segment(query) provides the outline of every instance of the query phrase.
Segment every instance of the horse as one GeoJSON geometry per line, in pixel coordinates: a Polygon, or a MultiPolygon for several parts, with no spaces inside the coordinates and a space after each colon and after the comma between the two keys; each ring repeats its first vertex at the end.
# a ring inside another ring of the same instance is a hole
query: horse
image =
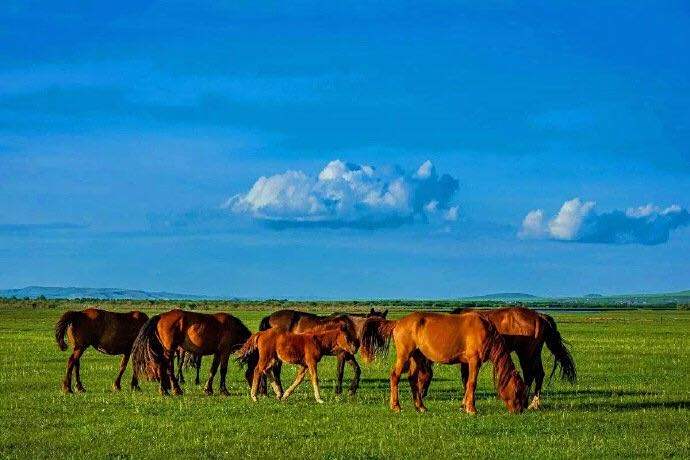
{"type": "Polygon", "coordinates": [[[287,399],[302,382],[308,369],[310,374],[315,400],[319,403],[325,402],[321,399],[318,379],[317,366],[323,356],[336,354],[343,352],[355,354],[359,345],[359,341],[347,324],[340,324],[339,327],[316,332],[302,333],[293,333],[281,328],[274,328],[254,333],[238,352],[238,361],[243,364],[251,361],[258,350],[258,361],[254,368],[251,390],[251,399],[256,402],[258,388],[262,375],[266,376],[270,381],[277,398],[281,400],[287,399]],[[299,369],[294,382],[284,393],[280,381],[276,378],[272,368],[282,362],[299,365],[299,369]]]}
{"type": "Polygon", "coordinates": [[[195,377],[195,385],[200,385],[200,373],[202,356],[187,352],[183,348],[179,348],[176,352],[177,364],[177,376],[179,383],[185,384],[184,369],[190,367],[194,368],[196,372],[195,377]]]}
{"type": "MultiPolygon", "coordinates": [[[[478,310],[460,308],[453,310],[454,314],[475,311],[490,321],[503,337],[509,350],[516,353],[519,360],[526,386],[529,390],[533,382],[535,386],[534,396],[529,406],[530,409],[538,409],[541,404],[540,398],[545,374],[541,354],[544,343],[554,356],[554,362],[549,381],[551,380],[560,365],[560,378],[572,384],[576,382],[576,370],[573,358],[558,330],[555,321],[551,316],[523,307],[507,307],[503,308],[478,310]]],[[[419,390],[426,394],[430,380],[430,376],[425,375],[430,369],[422,367],[417,377],[420,386],[419,390]]],[[[461,364],[461,375],[464,386],[467,381],[467,374],[468,370],[466,364],[461,364]]]]}
{"type": "MultiPolygon", "coordinates": [[[[463,403],[465,411],[471,414],[476,414],[475,393],[478,374],[482,363],[488,360],[493,363],[494,382],[500,396],[510,413],[521,413],[527,404],[527,389],[510,359],[510,353],[502,337],[490,322],[477,313],[449,314],[425,312],[414,312],[398,320],[387,320],[376,318],[368,319],[364,326],[361,353],[368,362],[377,354],[386,350],[392,337],[396,347],[396,360],[390,375],[390,409],[396,412],[400,412],[398,384],[402,374],[416,368],[428,366],[432,363],[452,364],[465,363],[468,367],[468,377],[463,403]]],[[[413,391],[413,399],[417,410],[423,413],[427,410],[423,402],[424,393],[413,391]]]]}
{"type": "MultiPolygon", "coordinates": [[[[213,355],[210,374],[204,389],[205,394],[213,395],[213,380],[220,364],[220,393],[225,396],[230,395],[225,385],[229,357],[251,336],[251,332],[237,317],[224,313],[206,314],[175,309],[165,313],[151,317],[141,329],[134,342],[132,354],[135,373],[146,375],[149,379],[160,381],[160,395],[168,395],[170,387],[175,395],[184,394],[174,373],[174,359],[176,350],[181,347],[185,351],[201,356],[213,355]]],[[[255,363],[250,362],[246,376],[248,383],[255,363]]]]}
{"type": "MultiPolygon", "coordinates": [[[[114,389],[121,390],[121,380],[129,360],[133,343],[140,329],[148,319],[147,315],[139,311],[131,311],[127,313],[117,313],[95,308],[89,308],[82,311],[66,311],[55,324],[55,338],[60,350],[65,351],[68,347],[65,341],[65,333],[73,346],[73,351],[68,359],[66,374],[61,387],[65,393],[72,393],[72,374],[74,369],[78,393],[86,391],[80,379],[80,360],[87,347],[92,346],[101,352],[112,355],[123,355],[121,360],[118,374],[113,385],[114,389]]],[[[132,389],[139,389],[137,376],[134,372],[131,383],[132,389]]]]}
{"type": "MultiPolygon", "coordinates": [[[[277,311],[263,318],[260,323],[259,331],[267,330],[273,327],[279,327],[291,332],[301,333],[317,330],[324,330],[332,327],[336,327],[343,322],[350,322],[353,326],[355,335],[360,339],[366,319],[372,317],[386,318],[389,310],[379,311],[372,308],[367,314],[341,313],[334,313],[328,316],[321,316],[311,313],[288,309],[277,311]]],[[[343,351],[336,354],[337,360],[337,378],[335,390],[335,395],[341,395],[345,364],[349,364],[354,371],[349,390],[349,395],[354,396],[359,386],[361,369],[353,353],[343,351]]],[[[263,376],[260,388],[260,394],[267,394],[267,389],[263,376]]],[[[279,380],[281,367],[279,363],[274,370],[275,377],[279,380]]]]}

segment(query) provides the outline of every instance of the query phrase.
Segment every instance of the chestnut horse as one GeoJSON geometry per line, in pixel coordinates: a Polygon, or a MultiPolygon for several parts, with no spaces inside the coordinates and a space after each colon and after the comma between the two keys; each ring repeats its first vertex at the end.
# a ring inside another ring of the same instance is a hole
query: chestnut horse
{"type": "MultiPolygon", "coordinates": [[[[555,321],[551,316],[523,307],[507,307],[494,309],[472,310],[480,314],[491,322],[503,337],[509,350],[516,353],[518,357],[526,386],[529,390],[534,381],[535,387],[534,396],[528,408],[537,410],[540,406],[540,399],[543,382],[545,376],[541,353],[544,343],[554,356],[554,363],[550,376],[551,380],[560,365],[560,378],[570,383],[576,382],[576,370],[574,361],[557,328],[555,321]]],[[[426,393],[430,377],[419,373],[418,378],[419,390],[426,393]]],[[[461,364],[461,374],[464,385],[467,381],[467,365],[461,364]]],[[[471,310],[467,309],[456,309],[452,313],[462,313],[471,310]]],[[[430,370],[425,367],[424,372],[430,370]]]]}
{"type": "MultiPolygon", "coordinates": [[[[212,383],[220,364],[220,394],[229,395],[225,382],[229,357],[235,351],[252,335],[249,330],[237,317],[224,313],[206,314],[175,309],[150,318],[140,331],[134,343],[132,352],[135,374],[144,374],[150,379],[160,381],[160,393],[166,396],[171,387],[175,395],[184,394],[174,373],[174,357],[178,348],[200,356],[214,355],[209,376],[204,390],[207,395],[213,394],[212,383]]],[[[252,362],[246,376],[249,380],[253,368],[252,362]]]]}
{"type": "MultiPolygon", "coordinates": [[[[328,316],[321,316],[311,313],[288,309],[277,311],[262,319],[259,327],[260,331],[267,330],[273,327],[279,327],[291,332],[300,333],[323,330],[336,327],[345,322],[350,322],[353,326],[355,335],[360,339],[366,319],[372,317],[386,318],[388,310],[380,311],[371,308],[370,312],[365,314],[353,314],[335,313],[328,316]]],[[[342,391],[342,385],[346,361],[352,368],[354,374],[349,389],[349,395],[354,396],[359,386],[361,369],[353,353],[342,351],[336,354],[337,360],[337,378],[335,390],[336,395],[340,395],[342,391]]],[[[274,374],[279,382],[281,368],[279,363],[274,369],[274,374]]],[[[260,388],[260,394],[266,394],[265,380],[263,376],[260,388]]]]}
{"type": "Polygon", "coordinates": [[[258,362],[254,369],[251,390],[251,397],[253,401],[257,402],[257,392],[262,375],[266,376],[270,381],[277,398],[283,400],[287,399],[303,380],[307,371],[309,371],[315,398],[318,403],[324,402],[321,398],[318,380],[317,365],[323,356],[346,352],[352,354],[356,353],[359,343],[348,324],[341,324],[337,327],[317,332],[299,333],[289,332],[281,328],[273,328],[253,334],[250,338],[238,352],[238,362],[247,364],[258,351],[258,362]],[[276,378],[272,368],[282,362],[297,364],[299,368],[295,381],[284,393],[279,379],[276,378]]]}
{"type": "MultiPolygon", "coordinates": [[[[432,362],[446,364],[466,363],[469,370],[467,383],[463,400],[465,410],[469,413],[476,414],[475,393],[478,374],[482,363],[488,360],[493,363],[494,383],[509,412],[518,413],[525,409],[527,400],[526,387],[516,370],[510,358],[510,353],[503,339],[490,322],[477,313],[450,314],[419,312],[414,312],[398,320],[368,319],[364,327],[362,346],[362,354],[367,360],[372,358],[375,354],[386,350],[392,337],[396,346],[396,360],[390,376],[390,406],[393,411],[400,412],[398,385],[401,375],[409,370],[428,365],[432,362]]],[[[423,393],[412,391],[416,409],[421,412],[426,411],[423,401],[423,393]]]]}
{"type": "MultiPolygon", "coordinates": [[[[116,390],[121,390],[121,378],[125,371],[131,352],[133,343],[140,329],[148,319],[147,315],[139,311],[132,311],[128,313],[117,313],[94,308],[89,308],[82,311],[69,311],[63,314],[55,326],[55,339],[61,351],[65,351],[68,347],[64,339],[66,332],[73,347],[73,351],[68,360],[66,373],[62,386],[63,392],[72,393],[72,377],[73,369],[76,379],[76,390],[83,393],[85,389],[80,378],[80,359],[85,350],[91,346],[104,353],[112,355],[122,355],[119,372],[113,385],[116,390]]],[[[131,382],[132,389],[138,389],[138,380],[135,372],[131,382]]]]}

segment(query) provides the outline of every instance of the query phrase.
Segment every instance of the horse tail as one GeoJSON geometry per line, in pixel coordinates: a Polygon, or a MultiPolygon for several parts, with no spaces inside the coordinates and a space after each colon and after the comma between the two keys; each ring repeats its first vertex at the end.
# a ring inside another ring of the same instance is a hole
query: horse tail
{"type": "Polygon", "coordinates": [[[491,321],[481,318],[486,328],[489,337],[490,345],[488,352],[489,358],[493,365],[493,379],[496,389],[504,388],[510,381],[513,376],[519,376],[510,356],[510,351],[502,335],[500,334],[491,321]]]}
{"type": "Polygon", "coordinates": [[[242,368],[245,365],[249,365],[253,362],[253,358],[258,349],[258,340],[261,332],[256,332],[258,333],[253,334],[248,338],[240,349],[236,353],[236,360],[242,368]]]}
{"type": "Polygon", "coordinates": [[[548,348],[554,356],[554,364],[550,375],[549,382],[551,382],[558,367],[560,366],[560,378],[572,384],[576,382],[576,367],[572,356],[567,346],[567,342],[565,342],[557,328],[555,320],[550,316],[546,314],[541,314],[542,318],[545,319],[548,325],[545,331],[545,342],[548,348]]]}
{"type": "Polygon", "coordinates": [[[371,317],[365,321],[363,328],[360,348],[362,356],[366,362],[371,362],[376,355],[385,354],[389,347],[392,335],[397,323],[397,320],[388,320],[378,317],[371,317]]]}
{"type": "Polygon", "coordinates": [[[66,311],[60,318],[57,322],[55,326],[55,336],[56,342],[60,350],[63,351],[67,350],[68,346],[64,338],[68,328],[72,325],[81,314],[81,312],[75,311],[66,311]]]}
{"type": "Polygon", "coordinates": [[[131,356],[132,356],[133,370],[136,376],[144,375],[150,380],[157,380],[161,378],[158,371],[159,365],[164,361],[164,349],[157,332],[157,327],[160,320],[160,315],[155,315],[148,320],[141,328],[133,344],[131,356]]]}
{"type": "Polygon", "coordinates": [[[262,331],[267,330],[271,328],[270,321],[270,315],[265,317],[261,320],[259,327],[259,331],[262,331]]]}

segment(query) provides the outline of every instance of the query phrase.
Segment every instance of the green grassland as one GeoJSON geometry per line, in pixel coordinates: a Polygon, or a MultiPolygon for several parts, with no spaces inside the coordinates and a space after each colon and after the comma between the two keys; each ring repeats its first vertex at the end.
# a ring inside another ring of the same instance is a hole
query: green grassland
{"type": "MultiPolygon", "coordinates": [[[[142,382],[142,393],[110,390],[120,359],[89,349],[82,360],[82,377],[88,393],[63,396],[59,389],[68,354],[58,351],[53,339],[52,326],[65,309],[84,309],[83,303],[44,301],[0,301],[0,458],[86,457],[91,458],[169,457],[318,458],[577,457],[690,456],[690,311],[642,311],[571,313],[553,313],[563,335],[571,344],[580,379],[575,387],[557,381],[545,390],[543,410],[511,417],[493,391],[489,364],[483,368],[478,390],[477,417],[460,412],[461,390],[456,366],[438,366],[427,400],[428,414],[415,413],[407,387],[401,385],[402,414],[394,414],[387,408],[390,356],[363,367],[362,384],[357,397],[334,397],[335,358],[325,358],[319,367],[325,404],[317,405],[306,381],[290,400],[280,403],[269,397],[252,404],[240,369],[232,362],[229,373],[230,397],[204,396],[201,387],[188,383],[183,397],[160,397],[154,383],[142,382]]],[[[253,330],[269,310],[220,302],[214,307],[236,314],[253,330]]],[[[150,314],[170,307],[170,303],[142,302],[105,303],[107,308],[141,309],[150,314]]],[[[294,373],[287,365],[283,373],[284,383],[289,383],[294,373]]],[[[210,359],[204,360],[203,376],[207,375],[210,359]]],[[[551,357],[544,351],[546,366],[551,367],[551,357]]],[[[394,316],[405,313],[396,309],[394,316]]]]}

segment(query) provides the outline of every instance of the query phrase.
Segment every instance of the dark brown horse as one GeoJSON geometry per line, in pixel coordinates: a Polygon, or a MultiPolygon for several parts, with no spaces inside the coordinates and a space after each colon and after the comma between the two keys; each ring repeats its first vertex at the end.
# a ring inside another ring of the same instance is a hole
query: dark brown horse
{"type": "MultiPolygon", "coordinates": [[[[540,398],[545,374],[541,354],[544,343],[554,356],[554,363],[550,376],[550,380],[560,366],[560,378],[574,384],[576,380],[576,370],[574,361],[557,328],[555,321],[551,316],[523,307],[507,307],[494,309],[472,310],[480,314],[491,322],[503,337],[509,350],[516,353],[518,357],[524,380],[529,391],[533,382],[535,386],[534,395],[529,407],[537,410],[540,406],[540,398]]],[[[420,390],[426,393],[430,378],[421,374],[417,377],[420,390]]],[[[464,385],[467,381],[467,365],[461,365],[461,374],[464,385]]],[[[452,313],[463,313],[470,310],[466,309],[456,309],[452,313]]]]}
{"type": "MultiPolygon", "coordinates": [[[[463,363],[468,366],[468,378],[463,401],[465,410],[469,413],[476,413],[475,402],[475,393],[478,374],[482,363],[488,360],[493,363],[494,381],[499,394],[510,413],[518,413],[525,409],[527,401],[526,387],[516,370],[510,358],[510,353],[502,337],[490,322],[477,313],[450,314],[415,312],[397,320],[368,319],[364,327],[362,346],[362,355],[369,360],[377,353],[386,350],[392,336],[396,346],[396,360],[390,376],[390,408],[395,411],[400,411],[398,384],[402,374],[418,367],[430,366],[429,363],[458,364],[463,363]]],[[[426,411],[422,392],[413,391],[413,397],[417,410],[426,411]]]]}
{"type": "MultiPolygon", "coordinates": [[[[134,341],[140,329],[148,319],[147,315],[139,311],[132,311],[128,313],[117,313],[94,308],[90,308],[82,311],[69,311],[63,314],[55,326],[55,339],[61,351],[65,351],[68,347],[64,339],[67,333],[69,342],[73,345],[73,351],[68,360],[66,373],[62,386],[64,392],[72,394],[72,374],[74,369],[77,391],[84,393],[85,389],[80,378],[80,359],[85,350],[91,346],[104,353],[112,355],[122,355],[119,372],[114,383],[114,388],[120,391],[122,375],[125,371],[131,352],[134,341]]],[[[132,389],[138,389],[138,380],[135,372],[131,382],[132,389]]]]}
{"type": "MultiPolygon", "coordinates": [[[[176,309],[153,317],[142,327],[134,343],[132,355],[135,373],[145,375],[150,379],[160,381],[160,393],[166,395],[171,387],[174,394],[183,394],[174,371],[174,361],[175,353],[178,348],[200,356],[213,355],[213,359],[209,377],[204,390],[207,395],[213,394],[212,383],[220,364],[220,394],[229,395],[225,383],[229,356],[235,351],[252,335],[249,330],[237,317],[224,313],[206,314],[176,309]]],[[[250,363],[246,376],[249,381],[255,363],[250,363]]]]}
{"type": "Polygon", "coordinates": [[[251,397],[253,401],[257,401],[257,392],[261,377],[264,376],[270,380],[277,399],[287,399],[303,380],[307,370],[309,371],[315,398],[318,403],[324,402],[321,398],[318,380],[317,365],[323,356],[346,352],[352,354],[356,353],[359,343],[350,326],[342,322],[337,328],[331,328],[317,332],[299,333],[293,333],[281,328],[273,328],[255,333],[244,345],[238,353],[238,360],[242,363],[248,363],[258,350],[258,362],[254,368],[251,391],[251,397]],[[283,393],[280,380],[275,378],[273,368],[281,362],[299,365],[299,370],[293,384],[283,393]]]}
{"type": "MultiPolygon", "coordinates": [[[[279,310],[261,320],[259,331],[267,330],[273,327],[281,328],[291,332],[300,333],[324,330],[338,327],[343,323],[351,323],[355,334],[360,340],[366,319],[372,317],[386,318],[388,310],[379,311],[372,308],[368,314],[336,313],[326,316],[321,316],[311,313],[294,310],[279,310]]],[[[353,353],[342,351],[336,354],[337,360],[337,380],[335,390],[336,395],[341,395],[345,364],[349,364],[354,371],[349,390],[349,395],[355,395],[359,385],[361,369],[353,353]]],[[[260,389],[260,394],[266,394],[265,380],[262,378],[260,389]]],[[[275,377],[280,381],[280,363],[275,368],[275,377]]]]}

